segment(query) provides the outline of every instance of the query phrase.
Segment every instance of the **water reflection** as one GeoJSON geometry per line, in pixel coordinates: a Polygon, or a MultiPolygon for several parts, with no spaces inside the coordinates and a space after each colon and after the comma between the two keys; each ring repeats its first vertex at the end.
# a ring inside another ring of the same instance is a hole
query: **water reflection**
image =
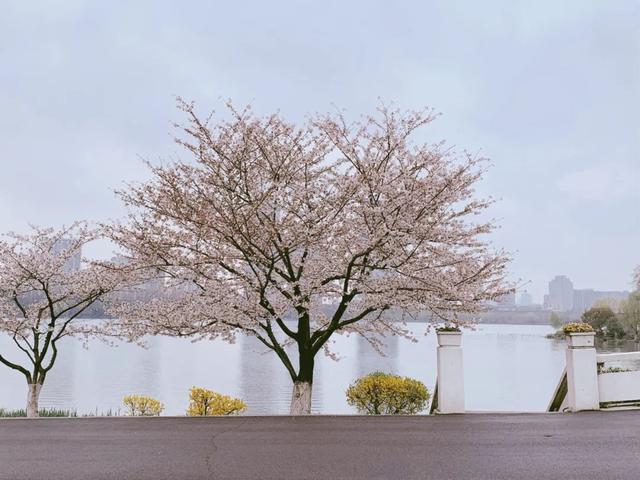
{"type": "MultiPolygon", "coordinates": [[[[239,379],[241,396],[243,399],[250,400],[248,407],[249,413],[256,414],[279,413],[287,413],[291,397],[291,381],[290,377],[281,361],[258,340],[253,337],[243,337],[240,341],[241,354],[239,379]]],[[[293,357],[289,348],[290,357],[293,357]]]]}
{"type": "Polygon", "coordinates": [[[378,352],[373,344],[367,339],[359,335],[356,338],[356,350],[357,378],[366,375],[375,371],[379,371],[387,373],[397,373],[398,368],[397,364],[399,355],[399,346],[400,338],[396,336],[388,336],[386,337],[379,335],[374,338],[382,343],[381,350],[382,355],[378,352]]]}
{"type": "Polygon", "coordinates": [[[72,403],[77,394],[77,377],[76,366],[78,362],[78,354],[82,354],[82,346],[79,342],[63,338],[60,342],[59,353],[55,364],[51,371],[47,374],[47,378],[45,382],[46,387],[41,391],[41,400],[52,407],[63,408],[72,403]]]}

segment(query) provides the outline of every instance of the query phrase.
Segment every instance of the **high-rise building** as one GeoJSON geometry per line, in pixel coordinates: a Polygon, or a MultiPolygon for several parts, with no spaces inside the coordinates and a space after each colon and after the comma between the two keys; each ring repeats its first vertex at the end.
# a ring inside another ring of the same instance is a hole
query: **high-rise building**
{"type": "Polygon", "coordinates": [[[545,307],[551,310],[558,311],[569,311],[573,310],[574,291],[572,282],[567,276],[559,275],[549,282],[549,292],[547,296],[545,296],[545,307]]]}
{"type": "Polygon", "coordinates": [[[544,296],[544,307],[547,309],[562,312],[571,311],[581,313],[593,307],[598,300],[610,300],[614,302],[618,302],[627,298],[630,292],[625,291],[599,291],[592,289],[574,289],[572,283],[568,277],[560,275],[549,282],[549,293],[544,296]]]}
{"type": "MultiPolygon", "coordinates": [[[[71,273],[80,270],[81,266],[82,253],[82,249],[80,246],[67,261],[64,266],[63,269],[65,273],[71,273]]],[[[66,238],[61,238],[52,246],[51,253],[55,256],[64,254],[74,247],[74,240],[66,238]]]]}
{"type": "Polygon", "coordinates": [[[629,291],[598,291],[591,289],[583,289],[581,290],[574,290],[574,304],[573,309],[578,312],[583,312],[593,307],[598,300],[608,300],[614,303],[619,303],[619,302],[627,299],[629,295],[629,291]]]}
{"type": "Polygon", "coordinates": [[[573,302],[573,309],[580,312],[587,310],[592,307],[596,299],[596,292],[592,289],[575,289],[573,295],[574,295],[573,302]]]}

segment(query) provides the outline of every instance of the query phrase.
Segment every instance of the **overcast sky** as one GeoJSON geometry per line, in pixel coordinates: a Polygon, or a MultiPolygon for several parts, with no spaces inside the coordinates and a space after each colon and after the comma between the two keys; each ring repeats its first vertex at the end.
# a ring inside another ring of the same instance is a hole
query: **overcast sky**
{"type": "Polygon", "coordinates": [[[578,288],[629,289],[632,268],[640,263],[640,5],[637,1],[414,1],[273,1],[266,2],[160,1],[4,0],[0,20],[0,231],[23,230],[27,224],[58,225],[78,219],[101,221],[122,216],[122,208],[110,189],[147,176],[141,158],[157,161],[180,153],[173,143],[171,122],[183,120],[175,108],[174,95],[195,100],[203,110],[220,109],[221,99],[231,98],[239,105],[251,102],[259,114],[278,110],[287,118],[298,121],[305,113],[330,110],[334,104],[355,115],[375,110],[379,97],[403,108],[433,107],[445,114],[421,134],[426,141],[439,140],[489,156],[494,164],[481,189],[502,200],[492,211],[503,227],[493,236],[496,244],[514,252],[513,277],[526,282],[536,301],[541,301],[549,280],[556,274],[567,274],[578,288]]]}

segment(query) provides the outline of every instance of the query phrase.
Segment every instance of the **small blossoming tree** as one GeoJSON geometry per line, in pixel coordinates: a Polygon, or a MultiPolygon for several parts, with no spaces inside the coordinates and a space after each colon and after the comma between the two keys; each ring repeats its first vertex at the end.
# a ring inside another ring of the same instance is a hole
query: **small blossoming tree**
{"type": "Polygon", "coordinates": [[[71,227],[58,230],[34,228],[28,235],[6,234],[0,241],[0,332],[9,335],[15,347],[15,351],[0,351],[0,363],[23,374],[28,384],[27,417],[38,417],[38,400],[42,386],[58,358],[60,342],[64,337],[77,336],[85,338],[93,335],[110,336],[116,334],[111,323],[81,320],[81,316],[89,307],[122,284],[124,278],[121,273],[105,264],[91,263],[80,269],[80,253],[83,246],[100,235],[80,222],[71,227]]]}
{"type": "Polygon", "coordinates": [[[316,353],[326,351],[334,334],[355,333],[366,337],[389,334],[409,335],[402,320],[420,315],[460,324],[459,314],[477,312],[485,302],[505,295],[504,274],[508,258],[502,251],[492,251],[485,238],[495,227],[478,216],[492,201],[476,198],[473,187],[483,174],[483,160],[467,154],[458,156],[441,144],[429,145],[411,142],[415,132],[435,119],[431,112],[397,112],[382,107],[377,114],[350,125],[341,115],[319,116],[298,127],[275,115],[259,118],[248,109],[239,112],[230,106],[231,120],[214,124],[199,117],[191,104],[179,103],[189,119],[178,142],[192,156],[191,160],[151,168],[152,180],[119,193],[130,210],[129,221],[112,229],[112,236],[128,253],[130,262],[182,285],[182,296],[119,308],[118,314],[133,332],[232,338],[238,331],[254,336],[277,355],[293,381],[291,414],[309,414],[316,353]]]}

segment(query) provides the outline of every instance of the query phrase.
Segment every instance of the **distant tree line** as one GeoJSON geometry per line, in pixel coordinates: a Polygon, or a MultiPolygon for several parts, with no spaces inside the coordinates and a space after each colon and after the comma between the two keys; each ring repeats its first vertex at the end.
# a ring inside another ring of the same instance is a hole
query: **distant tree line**
{"type": "Polygon", "coordinates": [[[627,299],[620,302],[618,307],[615,309],[603,302],[584,312],[582,316],[582,321],[591,325],[595,330],[597,335],[601,337],[617,339],[632,339],[637,342],[640,341],[640,291],[635,291],[629,295],[627,299]]]}
{"type": "MultiPolygon", "coordinates": [[[[634,277],[635,291],[631,293],[627,299],[620,301],[616,301],[604,299],[599,301],[591,308],[585,311],[581,316],[581,321],[592,326],[599,338],[608,339],[622,339],[640,342],[640,269],[637,269],[634,277]]],[[[562,332],[563,320],[557,313],[552,312],[549,319],[549,324],[557,330],[556,334],[549,337],[564,337],[562,332]]]]}

